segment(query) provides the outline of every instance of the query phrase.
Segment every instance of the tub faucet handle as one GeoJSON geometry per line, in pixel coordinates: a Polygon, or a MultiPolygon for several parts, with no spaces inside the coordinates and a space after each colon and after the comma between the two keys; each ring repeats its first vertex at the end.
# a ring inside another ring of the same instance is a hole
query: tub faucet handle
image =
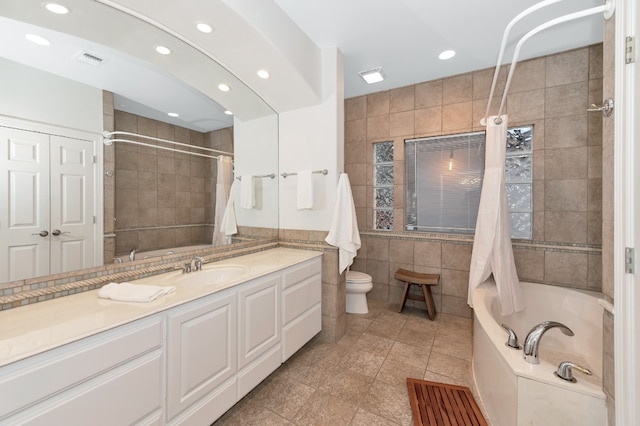
{"type": "Polygon", "coordinates": [[[501,327],[506,330],[509,334],[508,339],[505,343],[505,347],[506,346],[513,349],[521,349],[521,346],[519,344],[518,339],[516,334],[509,326],[505,324],[501,324],[501,327]]]}
{"type": "Polygon", "coordinates": [[[592,371],[587,368],[578,365],[570,361],[564,361],[559,364],[557,369],[554,373],[555,376],[563,380],[568,381],[574,383],[577,381],[573,375],[572,369],[575,369],[587,375],[593,375],[592,371]]]}

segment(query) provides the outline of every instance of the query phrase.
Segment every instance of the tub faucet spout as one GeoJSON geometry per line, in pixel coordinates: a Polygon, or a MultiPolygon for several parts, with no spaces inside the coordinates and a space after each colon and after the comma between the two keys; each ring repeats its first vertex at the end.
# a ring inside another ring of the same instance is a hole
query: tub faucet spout
{"type": "Polygon", "coordinates": [[[545,321],[532,328],[526,337],[523,350],[524,354],[523,356],[526,361],[532,364],[539,364],[538,349],[539,342],[543,334],[548,330],[552,328],[559,328],[565,335],[572,336],[574,335],[573,331],[562,323],[551,321],[545,321]]]}

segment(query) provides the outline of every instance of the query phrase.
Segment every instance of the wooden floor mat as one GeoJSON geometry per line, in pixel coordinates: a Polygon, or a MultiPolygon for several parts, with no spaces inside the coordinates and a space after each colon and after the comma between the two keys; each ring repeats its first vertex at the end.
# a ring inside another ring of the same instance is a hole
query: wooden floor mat
{"type": "Polygon", "coordinates": [[[442,425],[453,426],[465,426],[469,425],[488,426],[484,418],[468,387],[445,384],[410,378],[406,378],[415,426],[438,426],[442,425]]]}

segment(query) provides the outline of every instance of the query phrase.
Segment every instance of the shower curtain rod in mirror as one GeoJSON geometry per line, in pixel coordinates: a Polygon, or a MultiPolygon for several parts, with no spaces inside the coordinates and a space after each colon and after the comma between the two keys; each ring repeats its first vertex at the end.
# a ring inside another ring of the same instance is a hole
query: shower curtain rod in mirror
{"type": "Polygon", "coordinates": [[[195,152],[145,143],[119,138],[111,139],[112,136],[122,135],[129,136],[151,140],[164,143],[186,147],[192,149],[197,149],[208,152],[217,153],[224,155],[233,156],[233,153],[209,148],[177,142],[159,138],[122,131],[106,132],[103,132],[103,141],[105,145],[109,146],[114,142],[120,142],[127,143],[176,152],[208,158],[216,159],[219,157],[202,153],[195,152]]]}

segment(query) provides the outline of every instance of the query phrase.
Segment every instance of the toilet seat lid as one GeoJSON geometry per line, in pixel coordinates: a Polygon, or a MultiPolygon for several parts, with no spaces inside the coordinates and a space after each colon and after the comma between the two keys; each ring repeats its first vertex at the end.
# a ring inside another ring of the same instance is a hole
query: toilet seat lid
{"type": "Polygon", "coordinates": [[[356,271],[348,271],[346,275],[346,280],[347,282],[356,283],[363,283],[370,282],[372,281],[372,277],[368,274],[356,271]]]}

